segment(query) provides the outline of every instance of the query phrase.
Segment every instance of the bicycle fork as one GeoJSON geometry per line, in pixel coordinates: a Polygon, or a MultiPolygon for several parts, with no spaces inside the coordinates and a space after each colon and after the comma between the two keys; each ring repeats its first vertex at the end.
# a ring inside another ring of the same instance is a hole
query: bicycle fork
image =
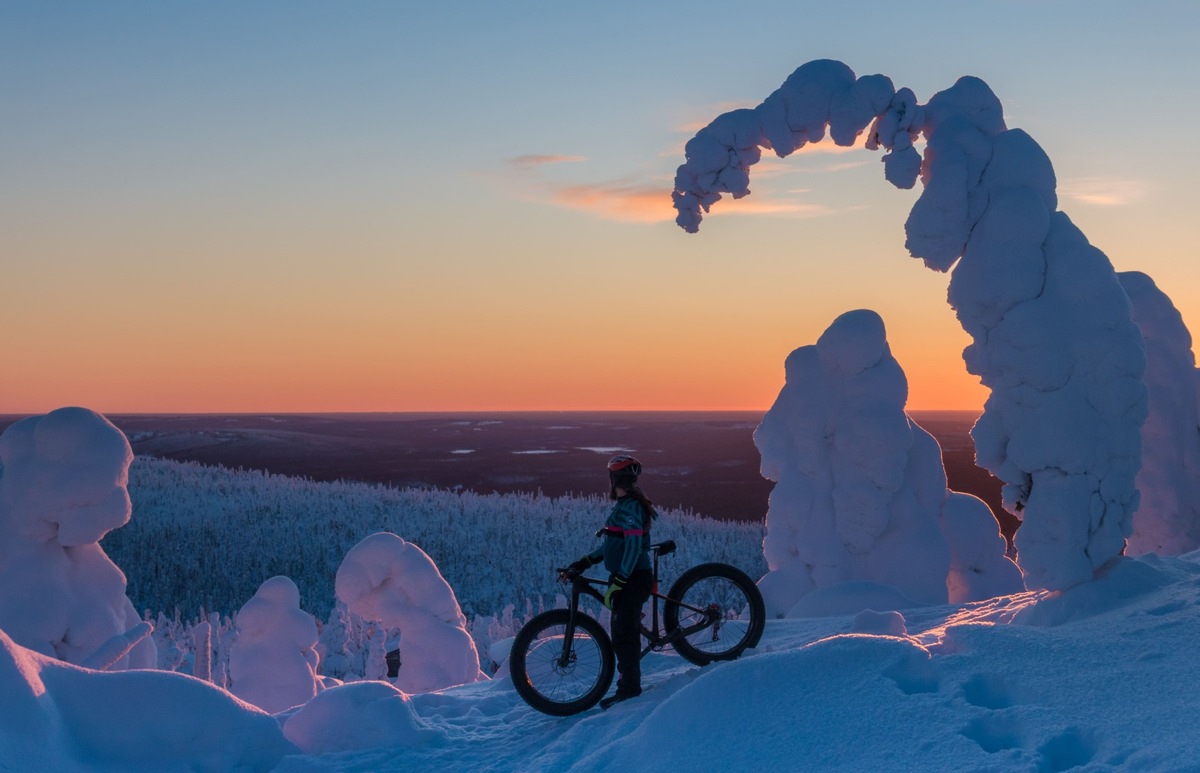
{"type": "Polygon", "coordinates": [[[562,650],[557,661],[558,668],[565,669],[570,667],[574,659],[573,644],[574,634],[577,626],[576,617],[579,612],[578,595],[578,589],[573,591],[567,625],[563,635],[562,650]]]}

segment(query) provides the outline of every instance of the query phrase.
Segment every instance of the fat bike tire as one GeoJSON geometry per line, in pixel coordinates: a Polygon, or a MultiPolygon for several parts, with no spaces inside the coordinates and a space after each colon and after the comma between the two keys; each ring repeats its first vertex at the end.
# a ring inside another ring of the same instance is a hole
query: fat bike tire
{"type": "Polygon", "coordinates": [[[575,627],[570,652],[563,658],[564,637],[570,618],[570,610],[557,608],[535,616],[518,633],[513,641],[509,662],[511,679],[518,694],[534,709],[553,716],[569,716],[586,710],[597,704],[608,690],[615,673],[615,657],[609,636],[597,620],[578,611],[575,616],[575,627]]]}
{"type": "Polygon", "coordinates": [[[712,662],[737,659],[746,649],[757,645],[763,632],[765,621],[764,603],[758,587],[745,573],[733,566],[721,563],[707,563],[693,567],[680,576],[670,588],[664,607],[664,625],[669,636],[679,629],[685,629],[705,619],[705,613],[694,610],[712,610],[713,624],[691,634],[674,640],[672,646],[679,655],[696,665],[705,665],[712,662]]]}

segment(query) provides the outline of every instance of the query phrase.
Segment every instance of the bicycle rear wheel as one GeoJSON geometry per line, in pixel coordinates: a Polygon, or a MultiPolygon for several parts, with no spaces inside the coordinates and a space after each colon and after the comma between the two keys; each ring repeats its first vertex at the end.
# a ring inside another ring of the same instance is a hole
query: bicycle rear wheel
{"type": "Polygon", "coordinates": [[[575,614],[575,629],[569,650],[564,653],[565,636],[570,617],[570,609],[556,609],[537,615],[522,628],[514,639],[510,656],[510,674],[516,690],[529,705],[548,715],[565,716],[581,712],[595,705],[607,691],[612,681],[615,669],[614,653],[609,637],[598,621],[580,611],[575,614]]]}
{"type": "Polygon", "coordinates": [[[747,648],[756,646],[761,637],[765,622],[765,610],[762,596],[754,582],[743,572],[732,566],[720,563],[706,563],[689,569],[672,585],[664,606],[664,625],[669,636],[678,629],[685,629],[708,621],[712,623],[671,643],[675,651],[690,662],[701,666],[713,661],[735,659],[747,648]]]}

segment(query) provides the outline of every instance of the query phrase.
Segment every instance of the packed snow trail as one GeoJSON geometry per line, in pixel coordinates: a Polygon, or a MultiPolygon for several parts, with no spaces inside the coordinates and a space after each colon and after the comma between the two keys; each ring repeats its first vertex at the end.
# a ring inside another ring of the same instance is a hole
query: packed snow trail
{"type": "Polygon", "coordinates": [[[1200,673],[1187,656],[1200,633],[1200,553],[1186,557],[1125,559],[1096,581],[1064,593],[1031,592],[959,606],[926,607],[901,611],[906,636],[875,633],[883,614],[769,620],[760,646],[736,661],[697,668],[670,654],[652,654],[644,660],[646,693],[604,712],[597,708],[568,719],[542,715],[520,701],[506,677],[410,698],[422,737],[397,727],[396,736],[406,746],[284,758],[277,771],[375,770],[586,771],[713,768],[906,771],[911,770],[1062,770],[1089,764],[1088,770],[1185,770],[1200,754],[1190,707],[1200,690],[1200,673]]]}

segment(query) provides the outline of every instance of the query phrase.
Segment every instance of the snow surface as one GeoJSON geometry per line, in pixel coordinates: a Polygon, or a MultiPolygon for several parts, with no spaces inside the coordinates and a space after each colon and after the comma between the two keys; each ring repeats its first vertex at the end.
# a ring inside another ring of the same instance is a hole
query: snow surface
{"type": "Polygon", "coordinates": [[[685,145],[686,162],[678,168],[673,195],[680,227],[695,233],[705,212],[727,192],[735,199],[749,194],[749,170],[766,147],[782,157],[829,134],[838,145],[849,146],[865,129],[867,149],[885,148],[884,177],[898,187],[910,188],[919,176],[924,187],[906,222],[907,249],[934,271],[953,271],[947,298],[973,342],[964,352],[965,365],[991,392],[973,432],[977,462],[1003,481],[1004,507],[1025,521],[1017,536],[1018,559],[1029,587],[1063,589],[1084,581],[1122,552],[1138,502],[1135,482],[1141,451],[1141,426],[1147,414],[1144,348],[1127,299],[1108,259],[1057,208],[1054,171],[1047,155],[1026,132],[1006,128],[1001,103],[981,79],[965,76],[921,106],[910,89],[896,89],[885,75],[857,76],[841,61],[819,60],[802,65],[756,108],[735,110],[718,116],[685,145]],[[913,147],[918,135],[926,140],[924,156],[913,147]]]}
{"type": "Polygon", "coordinates": [[[669,653],[653,653],[644,660],[646,693],[606,712],[596,709],[568,719],[542,715],[524,704],[505,678],[410,696],[383,682],[355,682],[325,690],[299,709],[272,717],[201,680],[166,672],[94,672],[47,658],[0,637],[0,770],[268,770],[621,771],[658,769],[946,771],[1195,771],[1200,748],[1193,715],[1200,674],[1193,661],[1200,630],[1200,553],[1180,557],[1126,557],[1093,581],[1063,592],[1033,591],[977,603],[906,608],[897,613],[850,613],[827,617],[769,620],[760,646],[737,661],[698,668],[669,653]]]}
{"type": "Polygon", "coordinates": [[[764,551],[770,571],[760,582],[769,617],[785,616],[812,591],[852,581],[889,585],[906,599],[929,603],[975,600],[1025,590],[1019,570],[1005,555],[1006,544],[988,507],[976,497],[949,491],[938,442],[905,413],[908,381],[889,349],[883,320],[874,311],[858,310],[840,315],[814,344],[794,350],[785,363],[785,385],[753,436],[762,457],[761,474],[777,483],[770,495],[764,551]]]}

